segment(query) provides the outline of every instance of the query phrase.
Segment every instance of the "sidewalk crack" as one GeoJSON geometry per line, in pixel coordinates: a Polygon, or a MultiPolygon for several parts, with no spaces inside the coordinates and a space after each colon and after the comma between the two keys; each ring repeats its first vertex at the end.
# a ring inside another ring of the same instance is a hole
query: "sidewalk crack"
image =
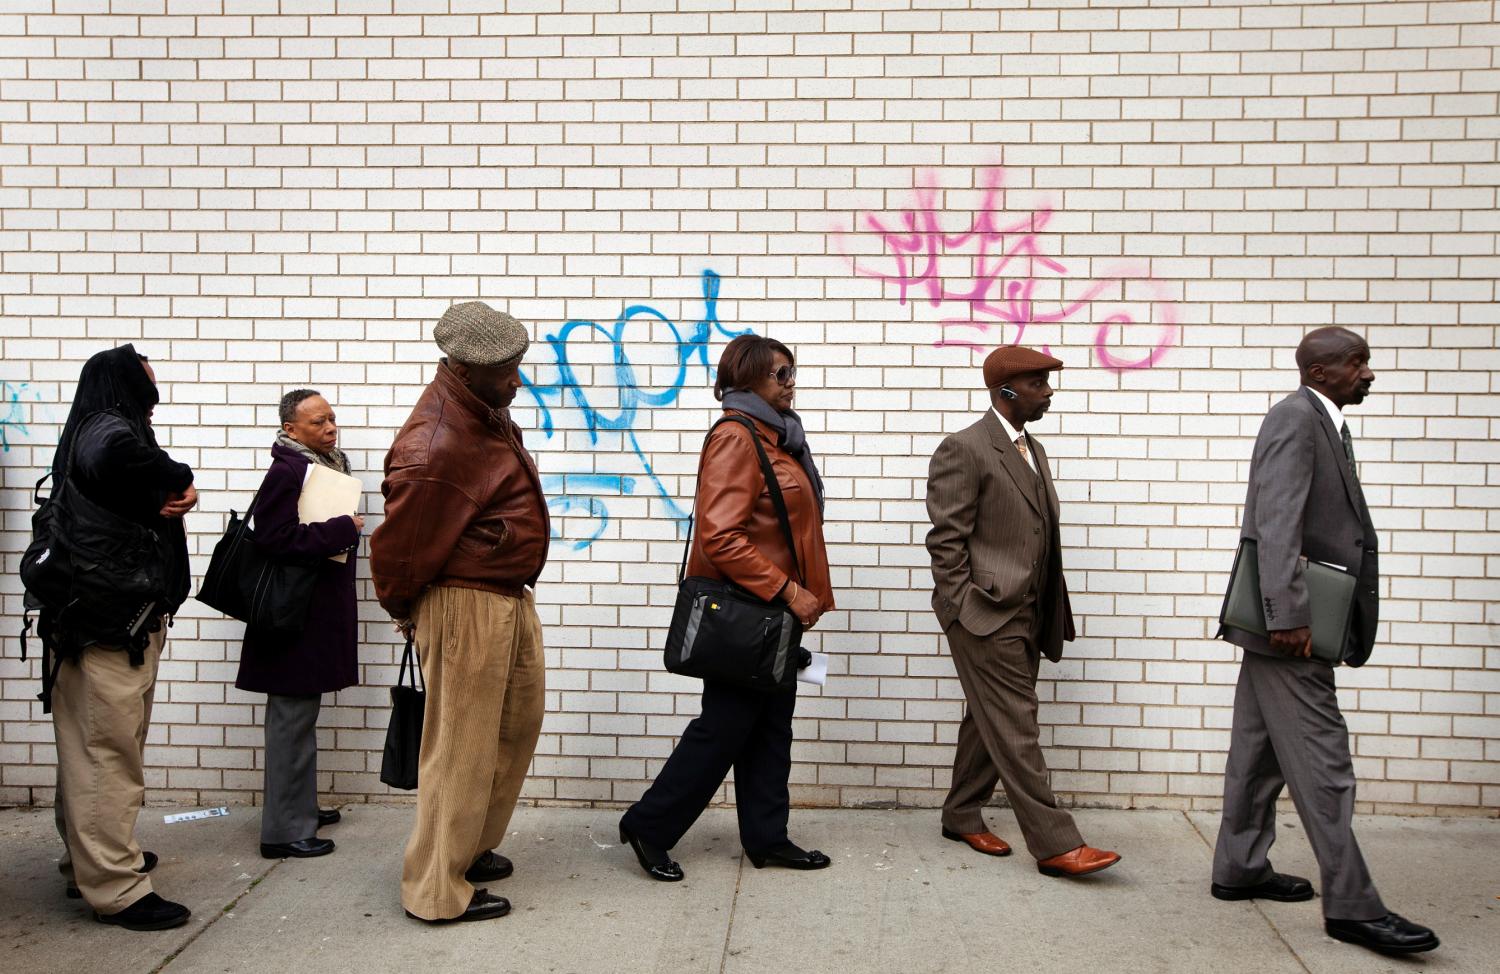
{"type": "Polygon", "coordinates": [[[719,974],[724,974],[726,969],[732,941],[734,923],[742,879],[744,874],[745,856],[742,852],[738,862],[735,885],[726,932],[725,940],[719,967],[719,974]]]}
{"type": "Polygon", "coordinates": [[[150,970],[149,974],[159,974],[226,915],[246,896],[287,860],[283,859],[272,863],[262,874],[253,878],[249,884],[227,904],[220,909],[199,929],[163,959],[161,963],[150,970]]]}

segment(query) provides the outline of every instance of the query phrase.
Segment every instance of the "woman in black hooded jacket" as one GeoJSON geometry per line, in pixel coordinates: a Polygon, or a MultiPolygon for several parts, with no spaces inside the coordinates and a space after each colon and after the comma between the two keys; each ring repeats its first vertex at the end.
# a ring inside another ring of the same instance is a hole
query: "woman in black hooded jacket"
{"type": "Polygon", "coordinates": [[[62,661],[50,690],[58,759],[56,819],[66,850],[59,867],[68,881],[68,895],[83,897],[101,922],[138,930],[164,929],[185,923],[190,911],[155,894],[148,874],[158,857],[140,849],[133,832],[144,794],[143,752],[167,621],[188,595],[189,574],[183,517],[197,502],[192,469],[171,459],[157,444],[150,421],[159,397],[151,364],[129,344],[92,356],[85,365],[52,465],[53,488],[67,481],[87,498],[116,515],[156,532],[167,581],[165,597],[156,603],[143,630],[146,638],[131,645],[106,645],[88,634],[94,629],[85,606],[71,607],[67,619],[52,606],[41,609],[41,633],[62,661]]]}

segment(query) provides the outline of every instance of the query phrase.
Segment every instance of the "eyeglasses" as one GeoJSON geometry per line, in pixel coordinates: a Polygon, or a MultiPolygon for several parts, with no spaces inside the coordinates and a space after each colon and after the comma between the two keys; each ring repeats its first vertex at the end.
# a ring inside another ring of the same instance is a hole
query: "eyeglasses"
{"type": "Polygon", "coordinates": [[[797,368],[793,365],[784,365],[768,375],[776,380],[778,384],[785,386],[797,376],[797,368]]]}

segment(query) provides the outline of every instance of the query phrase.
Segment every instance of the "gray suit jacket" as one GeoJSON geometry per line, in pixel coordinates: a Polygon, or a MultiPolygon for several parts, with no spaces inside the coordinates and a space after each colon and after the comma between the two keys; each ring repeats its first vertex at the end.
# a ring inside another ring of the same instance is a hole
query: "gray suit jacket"
{"type": "MultiPolygon", "coordinates": [[[[1310,390],[1304,386],[1271,408],[1261,426],[1252,457],[1241,537],[1257,540],[1259,577],[1268,629],[1279,630],[1310,626],[1311,615],[1299,557],[1341,565],[1358,574],[1355,613],[1344,661],[1353,667],[1364,664],[1373,646],[1378,615],[1378,562],[1376,533],[1359,483],[1349,472],[1340,434],[1327,411],[1310,390]]],[[[1272,655],[1267,638],[1223,627],[1219,636],[1249,651],[1272,655]]]]}
{"type": "Polygon", "coordinates": [[[1062,656],[1062,643],[1075,637],[1069,601],[1062,570],[1057,498],[1042,445],[1027,433],[1028,442],[1042,474],[1040,481],[1009,439],[1007,430],[993,412],[988,410],[978,422],[944,439],[931,459],[925,503],[933,526],[926,537],[935,583],[932,605],[945,632],[956,622],[982,637],[997,631],[1021,609],[1039,558],[1046,556],[1047,571],[1037,604],[1041,629],[1038,648],[1054,662],[1062,656]]]}

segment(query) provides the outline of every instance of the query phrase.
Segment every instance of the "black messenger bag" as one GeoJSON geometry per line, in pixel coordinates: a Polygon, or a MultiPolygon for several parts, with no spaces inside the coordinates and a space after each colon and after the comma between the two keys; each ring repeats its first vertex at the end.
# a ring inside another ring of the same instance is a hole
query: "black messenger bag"
{"type": "MultiPolygon", "coordinates": [[[[805,664],[809,655],[801,646],[802,625],[784,603],[763,601],[729,581],[699,577],[684,577],[694,524],[691,519],[679,577],[679,590],[664,652],[665,668],[672,673],[770,691],[793,686],[797,669],[805,664]]],[[[797,582],[802,585],[802,575],[783,495],[753,423],[741,417],[724,417],[709,430],[709,435],[724,422],[737,422],[750,430],[770,496],[793,561],[797,582]]]]}

